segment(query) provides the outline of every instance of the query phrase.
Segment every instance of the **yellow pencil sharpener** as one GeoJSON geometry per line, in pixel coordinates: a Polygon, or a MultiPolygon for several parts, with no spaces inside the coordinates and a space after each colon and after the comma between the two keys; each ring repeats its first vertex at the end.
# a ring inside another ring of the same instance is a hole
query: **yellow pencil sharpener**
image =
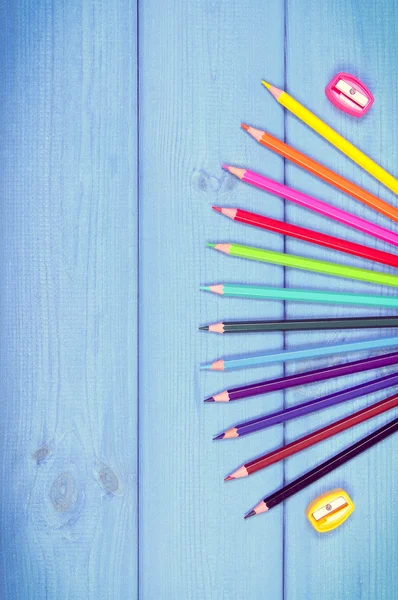
{"type": "Polygon", "coordinates": [[[319,496],[312,501],[308,506],[306,510],[306,515],[313,528],[321,533],[330,531],[340,526],[351,514],[355,508],[354,503],[348,494],[342,489],[335,489],[319,496]]]}

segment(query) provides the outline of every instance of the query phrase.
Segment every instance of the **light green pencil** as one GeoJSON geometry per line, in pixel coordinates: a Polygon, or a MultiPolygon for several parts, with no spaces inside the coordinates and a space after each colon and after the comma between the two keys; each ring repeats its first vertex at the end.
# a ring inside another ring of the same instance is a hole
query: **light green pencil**
{"type": "Polygon", "coordinates": [[[369,306],[373,307],[377,306],[381,306],[393,308],[398,308],[398,296],[393,296],[373,295],[336,292],[331,292],[290,288],[280,288],[248,285],[230,284],[217,284],[209,286],[202,286],[200,290],[209,291],[221,295],[232,297],[259,299],[280,300],[286,300],[303,302],[369,306]]]}
{"type": "Polygon", "coordinates": [[[293,255],[236,244],[228,243],[221,244],[208,244],[208,246],[232,256],[270,263],[278,265],[316,272],[335,276],[358,280],[395,287],[398,287],[398,276],[386,273],[359,268],[293,255]]]}

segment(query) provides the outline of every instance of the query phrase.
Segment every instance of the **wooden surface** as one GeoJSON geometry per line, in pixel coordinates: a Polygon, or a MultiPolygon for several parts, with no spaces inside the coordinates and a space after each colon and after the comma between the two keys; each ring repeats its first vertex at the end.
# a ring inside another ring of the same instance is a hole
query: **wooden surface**
{"type": "Polygon", "coordinates": [[[129,1],[101,2],[12,0],[0,4],[1,48],[1,236],[1,340],[0,529],[0,597],[8,600],[43,599],[98,599],[135,598],[137,586],[137,330],[136,309],[137,287],[137,248],[136,43],[135,8],[129,1]]]}
{"type": "MultiPolygon", "coordinates": [[[[243,514],[266,495],[394,416],[390,413],[249,478],[224,485],[223,477],[245,461],[384,396],[385,392],[238,440],[212,443],[211,436],[239,421],[372,378],[374,372],[252,399],[231,405],[202,405],[203,397],[231,386],[284,374],[283,364],[225,374],[199,372],[199,364],[222,356],[377,336],[378,331],[274,334],[224,337],[197,332],[198,325],[223,319],[390,314],[386,311],[223,298],[199,291],[200,284],[235,282],[394,294],[390,289],[234,259],[206,249],[206,241],[239,242],[362,266],[365,261],[235,224],[210,210],[212,204],[245,208],[387,250],[391,247],[250,187],[221,171],[221,162],[245,166],[398,231],[395,224],[265,150],[239,128],[241,121],[263,128],[395,204],[394,196],[280,107],[260,84],[262,77],[287,90],[390,171],[398,176],[396,71],[398,1],[344,0],[231,1],[189,0],[130,2],[126,0],[4,0],[0,5],[1,164],[0,265],[1,370],[0,481],[0,598],[7,600],[153,600],[343,600],[391,600],[398,596],[395,572],[398,550],[395,532],[395,501],[398,491],[394,460],[398,439],[393,437],[267,514],[243,522],[243,514]],[[317,495],[338,485],[346,488],[356,503],[356,510],[344,527],[323,537],[312,531],[303,514],[307,504],[317,495]],[[341,69],[354,73],[367,83],[377,99],[367,117],[356,121],[333,108],[323,94],[326,83],[341,69]]],[[[287,365],[290,373],[357,358],[360,354],[287,365]]]]}

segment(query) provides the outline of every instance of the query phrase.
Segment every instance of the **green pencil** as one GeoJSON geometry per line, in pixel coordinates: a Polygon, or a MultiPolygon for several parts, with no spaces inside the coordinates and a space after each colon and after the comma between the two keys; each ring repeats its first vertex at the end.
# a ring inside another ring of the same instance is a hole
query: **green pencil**
{"type": "Polygon", "coordinates": [[[398,297],[394,296],[354,294],[289,288],[278,288],[248,285],[228,284],[219,284],[208,286],[202,286],[200,290],[209,291],[226,296],[259,299],[284,300],[319,303],[342,304],[369,306],[373,307],[378,306],[383,306],[393,308],[398,308],[398,297]]]}
{"type": "Polygon", "coordinates": [[[300,269],[341,277],[358,280],[395,287],[398,287],[398,276],[386,273],[359,268],[293,255],[236,244],[228,243],[224,244],[208,244],[208,246],[232,256],[270,263],[300,269]]]}

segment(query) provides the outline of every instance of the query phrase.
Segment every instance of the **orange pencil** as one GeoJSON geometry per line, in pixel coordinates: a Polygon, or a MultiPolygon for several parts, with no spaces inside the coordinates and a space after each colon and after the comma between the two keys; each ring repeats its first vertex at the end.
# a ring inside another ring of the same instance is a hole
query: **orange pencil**
{"type": "Polygon", "coordinates": [[[323,165],[269,134],[261,130],[242,124],[241,126],[261,144],[277,153],[313,174],[347,194],[360,201],[382,214],[397,222],[398,222],[398,209],[352,182],[334,172],[323,165]]]}

